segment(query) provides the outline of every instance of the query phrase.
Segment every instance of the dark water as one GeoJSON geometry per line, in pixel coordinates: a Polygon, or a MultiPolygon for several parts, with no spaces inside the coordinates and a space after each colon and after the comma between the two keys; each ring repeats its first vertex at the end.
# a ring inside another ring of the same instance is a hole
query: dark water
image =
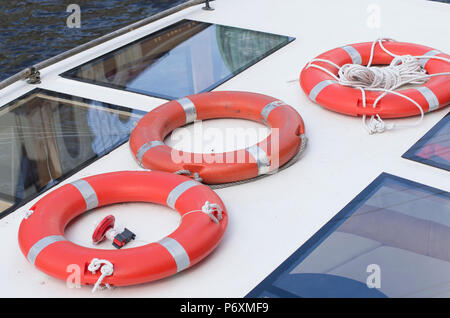
{"type": "MultiPolygon", "coordinates": [[[[18,72],[27,67],[79,45],[163,10],[181,3],[186,0],[0,0],[0,81],[18,72]],[[70,13],[66,11],[68,5],[74,3],[81,7],[81,28],[67,28],[66,21],[70,13]]],[[[450,0],[433,0],[448,3],[450,0]]]]}
{"type": "Polygon", "coordinates": [[[0,81],[18,72],[27,67],[103,35],[135,22],[148,16],[184,2],[185,0],[61,0],[0,0],[0,81]],[[67,19],[71,13],[66,11],[68,5],[74,3],[81,7],[81,28],[69,28],[66,23],[67,19]]]}

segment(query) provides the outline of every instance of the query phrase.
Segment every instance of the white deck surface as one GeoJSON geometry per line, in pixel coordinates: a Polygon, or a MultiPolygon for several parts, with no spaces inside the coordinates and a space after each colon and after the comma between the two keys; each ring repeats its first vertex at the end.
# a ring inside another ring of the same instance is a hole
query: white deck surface
{"type": "MultiPolygon", "coordinates": [[[[242,90],[267,94],[283,100],[297,109],[304,119],[309,140],[307,150],[299,163],[277,174],[258,181],[217,191],[228,209],[229,225],[223,240],[216,250],[201,263],[170,278],[137,286],[125,287],[96,293],[93,297],[243,297],[261,281],[383,171],[450,192],[449,172],[401,158],[402,154],[407,150],[448,112],[449,108],[428,114],[419,127],[395,130],[371,136],[363,130],[360,119],[333,113],[316,105],[306,97],[297,82],[287,82],[297,78],[306,62],[324,51],[347,44],[372,40],[381,36],[425,45],[450,53],[450,5],[428,1],[410,0],[385,1],[335,0],[322,1],[219,0],[211,3],[216,10],[211,12],[194,7],[75,56],[42,71],[42,83],[38,87],[148,111],[165,102],[164,100],[60,78],[57,74],[184,18],[294,36],[296,40],[220,86],[215,90],[242,90]],[[367,27],[368,8],[370,4],[378,4],[381,10],[381,24],[379,30],[367,27]]],[[[0,297],[91,297],[91,288],[69,289],[64,282],[45,275],[28,263],[19,248],[17,238],[18,228],[25,212],[38,198],[0,220],[0,250],[2,254],[0,265],[0,297]]],[[[81,217],[67,229],[67,237],[77,243],[88,246],[94,222],[109,213],[115,214],[118,222],[133,230],[144,241],[156,241],[177,227],[178,215],[167,208],[146,204],[133,203],[108,207],[81,217]]],[[[61,183],[67,183],[83,177],[109,171],[139,170],[127,143],[61,183]]],[[[35,87],[20,81],[0,93],[1,106],[35,87]]],[[[242,121],[218,120],[207,125],[259,127],[242,121]]]]}

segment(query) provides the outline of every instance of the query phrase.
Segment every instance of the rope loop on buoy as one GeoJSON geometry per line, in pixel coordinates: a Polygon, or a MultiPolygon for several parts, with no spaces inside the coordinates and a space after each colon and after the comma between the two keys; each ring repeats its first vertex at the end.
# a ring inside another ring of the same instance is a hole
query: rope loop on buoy
{"type": "Polygon", "coordinates": [[[424,58],[441,60],[450,63],[450,59],[438,56],[427,56],[397,55],[387,50],[383,45],[383,41],[394,41],[393,39],[381,38],[376,40],[372,43],[369,61],[367,65],[353,64],[345,64],[341,67],[335,63],[326,59],[318,58],[311,60],[308,64],[306,68],[313,67],[322,70],[334,78],[340,85],[356,88],[361,91],[363,107],[366,108],[366,91],[379,91],[384,92],[373,102],[373,108],[375,108],[381,99],[388,94],[393,94],[406,99],[414,104],[420,110],[420,118],[416,122],[405,124],[385,123],[378,114],[372,116],[367,124],[366,115],[362,116],[363,125],[369,134],[381,133],[396,127],[401,127],[416,126],[422,122],[424,115],[424,111],[422,107],[418,102],[403,94],[395,91],[397,89],[408,84],[413,84],[420,85],[425,83],[432,77],[450,75],[450,72],[446,72],[433,74],[428,74],[421,64],[419,59],[424,58]],[[375,47],[378,44],[383,51],[394,58],[388,66],[381,67],[372,65],[375,47]],[[338,77],[327,69],[317,64],[312,64],[315,62],[322,62],[330,64],[338,69],[338,77]]]}

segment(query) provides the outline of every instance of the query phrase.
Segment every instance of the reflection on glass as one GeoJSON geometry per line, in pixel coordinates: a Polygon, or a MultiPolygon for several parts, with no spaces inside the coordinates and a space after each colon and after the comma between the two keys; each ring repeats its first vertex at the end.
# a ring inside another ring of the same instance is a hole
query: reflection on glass
{"type": "Polygon", "coordinates": [[[405,153],[402,157],[423,163],[449,171],[450,171],[450,113],[449,113],[440,121],[423,137],[405,153]]]}
{"type": "Polygon", "coordinates": [[[226,26],[188,20],[183,20],[170,26],[62,74],[62,76],[92,83],[168,99],[174,99],[192,94],[209,91],[293,40],[289,37],[226,26]]]}
{"type": "Polygon", "coordinates": [[[46,190],[89,163],[112,150],[128,140],[131,131],[142,116],[143,112],[68,95],[37,89],[0,108],[0,144],[1,148],[0,157],[0,217],[12,211],[18,206],[28,201],[38,194],[46,190]]]}
{"type": "Polygon", "coordinates": [[[309,240],[251,292],[248,296],[255,297],[317,297],[450,297],[450,193],[429,187],[404,179],[383,173],[309,240]]]}

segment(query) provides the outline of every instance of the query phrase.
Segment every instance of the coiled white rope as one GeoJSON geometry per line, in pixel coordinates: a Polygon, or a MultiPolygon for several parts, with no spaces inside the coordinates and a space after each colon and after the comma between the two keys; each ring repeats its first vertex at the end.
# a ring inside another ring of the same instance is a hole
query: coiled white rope
{"type": "Polygon", "coordinates": [[[375,108],[379,101],[389,93],[402,97],[413,103],[419,110],[421,115],[418,121],[411,124],[406,124],[400,125],[393,123],[387,124],[382,120],[378,114],[371,116],[368,125],[366,122],[366,115],[362,116],[363,125],[369,134],[380,133],[395,127],[402,127],[418,125],[423,120],[424,112],[420,104],[406,95],[396,92],[395,90],[407,84],[424,84],[430,77],[439,76],[450,75],[450,72],[446,72],[433,74],[427,74],[425,69],[420,64],[419,59],[421,58],[442,60],[450,63],[450,59],[437,56],[425,56],[397,55],[389,51],[383,46],[382,41],[394,41],[391,39],[384,38],[375,40],[372,45],[369,61],[367,66],[355,64],[346,64],[341,67],[329,60],[317,58],[310,61],[306,68],[313,67],[322,70],[334,78],[339,84],[359,89],[362,95],[363,108],[366,108],[366,96],[365,91],[379,91],[384,92],[373,102],[373,108],[375,108]],[[382,50],[394,58],[388,67],[372,67],[375,46],[378,42],[382,50]],[[316,64],[311,64],[314,62],[324,62],[330,64],[338,69],[338,76],[321,66],[316,64]]]}
{"type": "Polygon", "coordinates": [[[390,91],[394,87],[402,86],[403,84],[408,82],[412,84],[422,84],[426,82],[426,79],[422,77],[427,74],[426,73],[425,69],[420,65],[419,60],[409,55],[395,56],[390,65],[385,67],[380,67],[366,66],[355,64],[345,64],[338,70],[341,85],[356,87],[382,88],[390,91]]]}
{"type": "MultiPolygon", "coordinates": [[[[112,263],[107,260],[97,259],[99,258],[94,258],[88,266],[88,270],[94,274],[100,269],[101,275],[98,279],[94,286],[92,290],[92,294],[93,292],[94,294],[97,289],[102,289],[100,285],[103,280],[106,276],[110,276],[112,275],[114,271],[114,267],[112,263]]],[[[111,287],[108,283],[104,285],[109,289],[111,289],[111,287]]]]}

